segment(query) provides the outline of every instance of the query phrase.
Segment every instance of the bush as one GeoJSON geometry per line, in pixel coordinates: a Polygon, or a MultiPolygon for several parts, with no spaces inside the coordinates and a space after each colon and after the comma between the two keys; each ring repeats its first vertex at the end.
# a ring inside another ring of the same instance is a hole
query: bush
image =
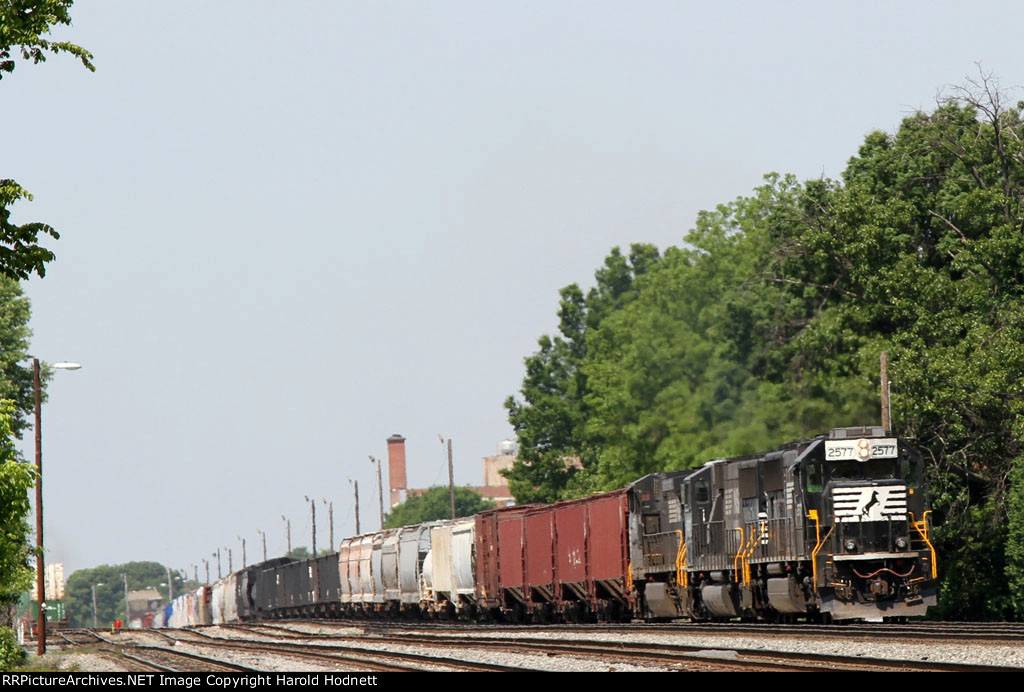
{"type": "Polygon", "coordinates": [[[0,627],[0,671],[10,671],[16,666],[24,664],[27,660],[27,653],[18,644],[16,635],[11,629],[4,627],[0,627]]]}

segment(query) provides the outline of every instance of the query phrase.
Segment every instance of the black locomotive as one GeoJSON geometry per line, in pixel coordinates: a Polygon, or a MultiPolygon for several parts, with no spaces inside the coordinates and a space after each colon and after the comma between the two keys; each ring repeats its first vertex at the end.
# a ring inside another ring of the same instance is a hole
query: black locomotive
{"type": "Polygon", "coordinates": [[[642,593],[643,615],[649,618],[725,618],[752,616],[779,621],[805,615],[825,619],[900,619],[923,614],[935,601],[936,561],[919,453],[879,427],[847,427],[762,454],[711,461],[699,469],[649,475],[631,486],[639,540],[633,547],[633,581],[642,593]]]}

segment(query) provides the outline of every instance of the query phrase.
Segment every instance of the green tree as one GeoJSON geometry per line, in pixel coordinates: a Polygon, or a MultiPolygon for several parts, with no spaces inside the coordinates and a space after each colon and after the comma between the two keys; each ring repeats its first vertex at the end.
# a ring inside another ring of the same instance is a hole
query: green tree
{"type": "MultiPolygon", "coordinates": [[[[0,276],[0,399],[10,400],[15,404],[10,423],[15,437],[20,438],[28,426],[34,410],[34,390],[32,369],[28,363],[30,342],[32,331],[29,327],[31,312],[29,299],[24,296],[20,285],[17,281],[0,276]]],[[[52,374],[51,368],[43,362],[41,369],[42,401],[46,402],[46,384],[52,374]]]]}
{"type": "MultiPolygon", "coordinates": [[[[451,518],[449,488],[445,486],[435,486],[419,494],[410,494],[406,501],[394,507],[391,512],[385,515],[385,528],[395,528],[437,520],[451,518]]],[[[474,490],[464,487],[455,487],[455,508],[457,517],[470,516],[495,507],[494,503],[485,499],[474,490]]]]}
{"type": "Polygon", "coordinates": [[[586,397],[588,390],[587,378],[582,366],[587,354],[587,334],[599,326],[605,317],[621,309],[635,299],[638,279],[650,271],[659,261],[658,249],[648,244],[633,244],[627,258],[615,247],[595,274],[596,284],[585,296],[577,284],[572,284],[560,290],[559,325],[560,336],[542,336],[539,340],[539,351],[525,360],[526,374],[521,387],[522,401],[510,396],[505,403],[511,424],[517,435],[520,446],[518,458],[513,467],[503,472],[509,482],[510,490],[520,503],[554,501],[564,494],[576,470],[577,462],[585,468],[593,459],[593,450],[584,427],[588,418],[586,397]]]}
{"type": "Polygon", "coordinates": [[[15,57],[19,54],[25,59],[36,63],[45,62],[48,53],[68,53],[78,58],[87,69],[94,71],[91,53],[79,46],[65,41],[52,41],[47,38],[54,26],[71,24],[70,10],[74,0],[0,0],[0,80],[7,73],[13,72],[16,65],[15,57]]]}
{"type": "MultiPolygon", "coordinates": [[[[313,557],[311,551],[306,546],[297,546],[287,553],[286,557],[296,560],[308,560],[313,557]]],[[[327,548],[329,549],[321,549],[317,551],[317,557],[322,557],[331,553],[334,550],[327,548]]]]}
{"type": "MultiPolygon", "coordinates": [[[[44,62],[48,54],[68,53],[79,59],[86,68],[93,72],[92,55],[82,47],[66,41],[54,41],[47,38],[54,27],[71,24],[70,10],[73,0],[0,0],[0,79],[15,69],[17,55],[34,63],[44,62]]],[[[19,199],[31,200],[32,196],[13,179],[0,178],[0,275],[15,279],[25,279],[34,274],[44,277],[46,264],[54,259],[54,253],[39,244],[41,236],[60,237],[50,225],[37,222],[18,224],[11,221],[11,208],[19,199]]]]}
{"type": "Polygon", "coordinates": [[[33,571],[29,563],[31,551],[28,541],[29,529],[26,519],[29,511],[28,492],[33,484],[35,475],[32,467],[19,461],[12,429],[14,406],[12,402],[5,400],[0,403],[0,506],[3,510],[0,514],[0,606],[12,605],[23,592],[31,588],[33,571]]]}
{"type": "MultiPolygon", "coordinates": [[[[72,627],[93,627],[92,586],[102,584],[96,588],[96,602],[97,620],[100,627],[108,626],[116,619],[124,619],[125,609],[125,576],[129,591],[137,591],[152,587],[160,592],[166,603],[169,593],[167,582],[167,568],[156,562],[131,562],[118,565],[103,565],[89,569],[76,570],[67,580],[65,588],[65,603],[68,616],[72,627]]],[[[186,579],[181,572],[171,569],[175,596],[197,587],[196,583],[186,579]]]]}

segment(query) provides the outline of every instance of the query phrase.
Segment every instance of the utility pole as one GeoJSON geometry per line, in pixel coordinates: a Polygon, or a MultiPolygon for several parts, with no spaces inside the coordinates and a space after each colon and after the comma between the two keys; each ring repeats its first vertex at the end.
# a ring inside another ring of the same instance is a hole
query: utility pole
{"type": "Polygon", "coordinates": [[[349,477],[349,482],[354,485],[355,507],[356,535],[361,535],[360,524],[359,501],[358,485],[358,481],[354,481],[349,477]]]}
{"type": "Polygon", "coordinates": [[[169,567],[166,568],[167,572],[168,594],[168,600],[169,602],[174,600],[174,593],[173,580],[171,571],[169,567]]]}
{"type": "Polygon", "coordinates": [[[880,355],[881,413],[881,423],[883,428],[889,431],[892,429],[891,420],[890,391],[889,389],[890,385],[888,374],[887,352],[882,351],[880,355]]]}
{"type": "Polygon", "coordinates": [[[303,497],[310,503],[312,520],[312,556],[314,560],[317,556],[316,547],[316,526],[315,503],[315,499],[311,498],[308,495],[303,497]]]}
{"type": "Polygon", "coordinates": [[[94,629],[98,628],[97,604],[96,593],[96,588],[99,586],[104,586],[104,583],[92,584],[93,619],[94,621],[94,629]]]}
{"type": "Polygon", "coordinates": [[[33,375],[35,402],[35,456],[37,476],[35,484],[36,524],[36,538],[37,550],[36,554],[37,598],[37,655],[42,656],[46,651],[45,578],[44,556],[43,545],[43,498],[42,487],[43,483],[41,439],[41,397],[40,366],[38,358],[33,358],[33,375]]]}
{"type": "Polygon", "coordinates": [[[286,529],[287,551],[286,556],[290,556],[291,552],[290,524],[290,520],[289,520],[282,514],[282,519],[286,524],[286,529]]]}
{"type": "Polygon", "coordinates": [[[329,552],[335,550],[333,527],[333,502],[328,502],[325,497],[321,500],[328,505],[329,513],[329,532],[330,548],[329,552]]]}
{"type": "MultiPolygon", "coordinates": [[[[46,651],[46,608],[43,515],[43,477],[41,439],[41,384],[40,363],[38,358],[32,357],[34,401],[35,458],[37,475],[35,482],[36,542],[37,629],[37,655],[42,656],[46,651]]],[[[76,363],[63,362],[54,364],[52,368],[64,370],[78,370],[81,366],[76,363]]]]}
{"type": "Polygon", "coordinates": [[[210,577],[209,566],[209,561],[205,559],[201,559],[204,563],[205,569],[205,584],[209,584],[210,577]]]}
{"type": "Polygon", "coordinates": [[[452,439],[448,437],[447,444],[449,479],[450,491],[450,501],[451,519],[456,519],[455,498],[453,468],[452,445],[452,439]]]}
{"type": "Polygon", "coordinates": [[[267,561],[266,544],[266,534],[261,529],[257,529],[258,534],[260,534],[262,540],[263,556],[263,561],[265,562],[267,561]]]}
{"type": "MultiPolygon", "coordinates": [[[[452,447],[451,438],[448,438],[447,443],[448,468],[449,474],[450,515],[451,520],[456,518],[453,468],[452,447]]],[[[439,434],[438,436],[444,448],[445,442],[444,437],[439,434]]]]}
{"type": "Polygon", "coordinates": [[[376,463],[378,480],[379,502],[379,511],[380,527],[382,531],[384,527],[383,493],[382,484],[382,477],[381,464],[380,460],[371,455],[369,458],[372,464],[376,463]]]}
{"type": "Polygon", "coordinates": [[[125,599],[125,614],[124,625],[126,628],[129,626],[130,618],[130,611],[128,597],[128,587],[127,578],[125,573],[122,574],[124,583],[125,599]]]}

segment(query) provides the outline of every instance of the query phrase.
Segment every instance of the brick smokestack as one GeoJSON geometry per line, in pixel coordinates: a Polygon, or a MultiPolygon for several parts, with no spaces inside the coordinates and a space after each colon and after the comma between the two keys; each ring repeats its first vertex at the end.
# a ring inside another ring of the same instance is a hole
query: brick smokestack
{"type": "Polygon", "coordinates": [[[405,438],[398,434],[394,434],[387,439],[390,498],[390,508],[406,500],[407,479],[406,474],[405,438]]]}

